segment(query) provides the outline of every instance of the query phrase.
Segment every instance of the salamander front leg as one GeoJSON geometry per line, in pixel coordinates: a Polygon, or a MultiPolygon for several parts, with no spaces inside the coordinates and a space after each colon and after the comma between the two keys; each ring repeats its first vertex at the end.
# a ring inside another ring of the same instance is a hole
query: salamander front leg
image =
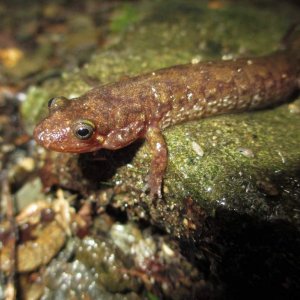
{"type": "Polygon", "coordinates": [[[152,155],[152,159],[150,172],[149,177],[150,196],[152,199],[156,197],[162,198],[162,183],[165,172],[167,165],[167,146],[163,136],[160,129],[156,127],[150,127],[146,134],[146,139],[149,143],[152,155]]]}

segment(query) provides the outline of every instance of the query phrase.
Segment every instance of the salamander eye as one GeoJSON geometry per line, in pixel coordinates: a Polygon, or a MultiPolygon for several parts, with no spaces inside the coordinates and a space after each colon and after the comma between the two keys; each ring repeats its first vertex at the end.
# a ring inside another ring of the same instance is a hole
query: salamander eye
{"type": "Polygon", "coordinates": [[[87,120],[81,120],[77,122],[74,127],[74,133],[77,138],[81,140],[85,140],[90,138],[93,134],[95,130],[95,126],[91,121],[87,120]]]}
{"type": "Polygon", "coordinates": [[[67,106],[69,100],[66,98],[62,96],[58,96],[60,97],[55,97],[50,99],[48,102],[48,106],[50,113],[51,113],[66,106],[67,106]]]}
{"type": "Polygon", "coordinates": [[[48,108],[50,108],[55,99],[56,98],[51,98],[48,102],[48,108]]]}

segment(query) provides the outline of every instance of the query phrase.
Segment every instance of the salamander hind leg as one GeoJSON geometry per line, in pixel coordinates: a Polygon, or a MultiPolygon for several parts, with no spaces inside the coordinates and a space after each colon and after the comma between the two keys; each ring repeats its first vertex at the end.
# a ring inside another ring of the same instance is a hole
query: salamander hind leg
{"type": "Polygon", "coordinates": [[[146,140],[148,141],[151,151],[152,155],[152,159],[149,177],[150,196],[152,199],[157,197],[162,199],[162,183],[165,172],[167,165],[167,146],[161,131],[158,127],[149,127],[149,128],[146,134],[146,140]]]}

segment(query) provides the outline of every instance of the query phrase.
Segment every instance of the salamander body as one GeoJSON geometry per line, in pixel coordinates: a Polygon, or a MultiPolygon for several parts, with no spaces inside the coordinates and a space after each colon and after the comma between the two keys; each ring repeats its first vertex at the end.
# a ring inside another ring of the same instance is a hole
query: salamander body
{"type": "Polygon", "coordinates": [[[300,36],[293,33],[287,37],[283,49],[263,57],[242,58],[228,61],[219,61],[180,65],[168,68],[94,88],[83,95],[70,101],[63,97],[56,97],[49,101],[49,116],[40,123],[35,129],[34,135],[37,142],[46,148],[57,151],[76,153],[89,152],[104,148],[114,150],[124,147],[140,138],[145,138],[149,143],[152,153],[152,161],[149,179],[150,192],[152,197],[156,196],[161,197],[161,186],[167,163],[167,146],[161,131],[167,127],[184,121],[229,113],[242,112],[274,105],[288,99],[300,87],[300,36]]]}

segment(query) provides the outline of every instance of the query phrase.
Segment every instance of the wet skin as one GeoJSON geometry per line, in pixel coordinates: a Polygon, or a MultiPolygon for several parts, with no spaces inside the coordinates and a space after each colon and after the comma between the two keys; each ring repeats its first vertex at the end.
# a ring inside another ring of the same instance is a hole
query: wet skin
{"type": "Polygon", "coordinates": [[[152,154],[152,160],[149,178],[150,197],[161,197],[162,180],[167,166],[167,146],[161,131],[166,127],[186,121],[196,119],[228,113],[242,112],[274,105],[287,100],[300,87],[300,36],[287,38],[286,48],[266,56],[253,58],[244,58],[227,61],[218,61],[174,66],[114,83],[101,86],[93,89],[81,96],[70,101],[63,97],[56,97],[49,101],[49,116],[45,119],[35,128],[34,137],[39,144],[48,149],[61,152],[79,153],[95,151],[102,148],[114,150],[124,147],[138,139],[143,138],[149,143],[152,154]]]}

